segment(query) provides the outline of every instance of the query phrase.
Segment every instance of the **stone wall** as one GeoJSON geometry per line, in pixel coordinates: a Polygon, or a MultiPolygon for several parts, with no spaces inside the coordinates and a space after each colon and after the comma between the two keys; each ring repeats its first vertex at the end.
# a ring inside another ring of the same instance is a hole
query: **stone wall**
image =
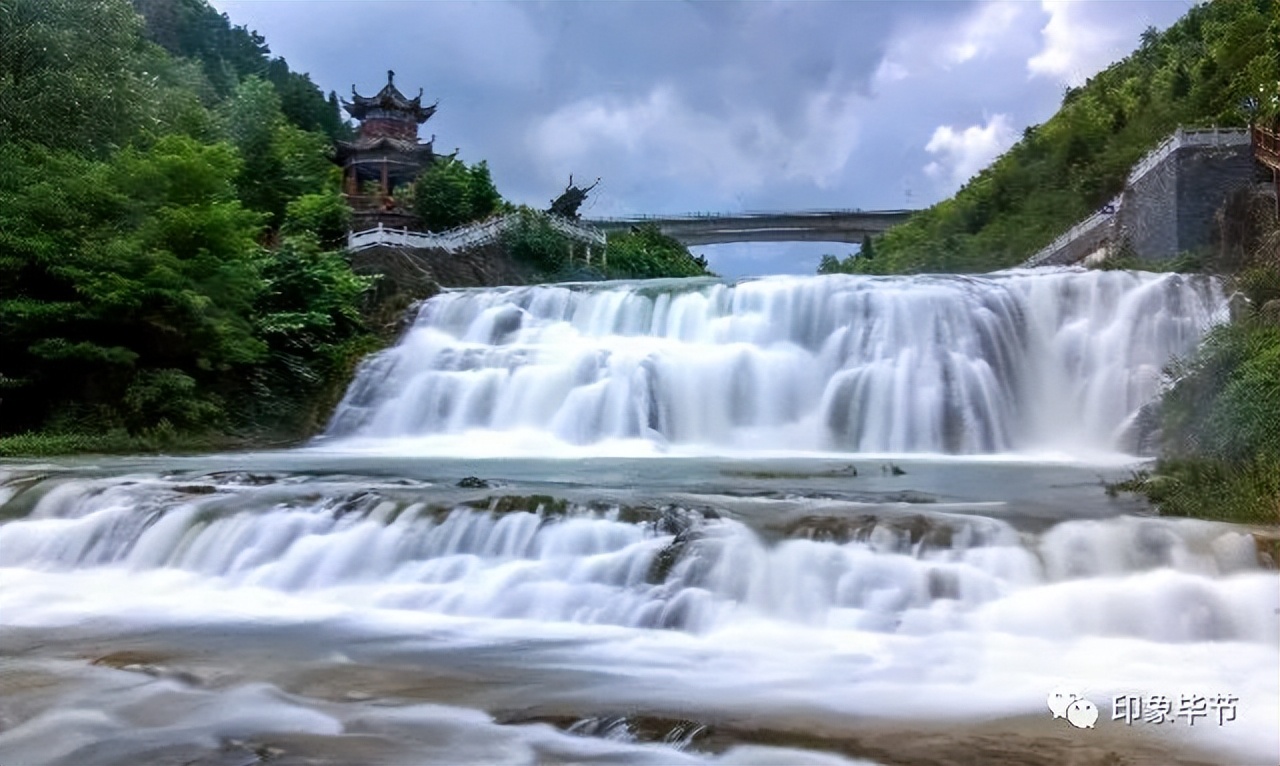
{"type": "Polygon", "coordinates": [[[1125,242],[1139,257],[1157,260],[1172,258],[1178,254],[1178,219],[1177,194],[1179,179],[1175,153],[1132,182],[1123,193],[1117,219],[1117,227],[1113,245],[1125,242]]]}
{"type": "Polygon", "coordinates": [[[529,269],[511,259],[500,242],[454,253],[432,249],[417,249],[383,246],[366,248],[350,255],[353,271],[363,275],[376,275],[379,279],[366,298],[364,314],[388,341],[399,335],[409,317],[408,311],[414,304],[431,297],[446,287],[482,287],[526,284],[532,275],[529,269]]]}
{"type": "Polygon", "coordinates": [[[1252,185],[1257,169],[1245,131],[1178,131],[1136,165],[1122,193],[1114,219],[1100,226],[1078,226],[1028,260],[1023,266],[1076,263],[1103,245],[1113,252],[1124,245],[1138,258],[1153,261],[1168,260],[1184,253],[1202,251],[1217,244],[1218,213],[1234,192],[1252,185]]]}
{"type": "Polygon", "coordinates": [[[1239,189],[1251,186],[1254,179],[1255,163],[1250,147],[1246,145],[1222,147],[1193,147],[1180,151],[1176,158],[1178,177],[1177,200],[1177,249],[1175,253],[1208,249],[1217,243],[1217,214],[1231,195],[1239,189]]]}

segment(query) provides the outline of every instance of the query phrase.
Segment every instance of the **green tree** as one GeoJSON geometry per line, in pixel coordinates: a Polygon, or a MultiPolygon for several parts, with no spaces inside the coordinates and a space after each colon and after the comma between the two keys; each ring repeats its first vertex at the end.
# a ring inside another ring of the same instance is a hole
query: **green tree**
{"type": "Polygon", "coordinates": [[[569,265],[573,243],[553,227],[545,214],[525,207],[518,210],[518,223],[503,234],[504,249],[516,260],[531,265],[545,277],[549,277],[566,269],[569,265]]]}
{"type": "MultiPolygon", "coordinates": [[[[0,189],[0,211],[6,256],[1,262],[0,345],[4,377],[15,381],[5,401],[22,405],[0,411],[2,426],[31,425],[55,416],[84,418],[141,429],[171,416],[204,417],[218,410],[215,383],[237,367],[261,360],[268,349],[254,334],[250,316],[260,286],[255,239],[262,219],[239,204],[233,181],[240,165],[234,149],[226,144],[203,145],[186,136],[168,136],[146,149],[125,149],[107,163],[78,159],[65,153],[7,147],[2,157],[10,171],[0,189]],[[172,414],[145,406],[159,390],[165,396],[196,392],[182,376],[207,385],[186,402],[175,402],[172,414]]],[[[196,422],[170,423],[193,428],[196,422]]]]}
{"type": "Polygon", "coordinates": [[[225,131],[244,159],[236,183],[241,198],[249,208],[269,214],[272,225],[279,225],[283,220],[289,201],[304,194],[324,192],[327,188],[336,189],[341,173],[328,159],[331,145],[322,134],[305,132],[285,120],[278,95],[269,82],[251,76],[238,86],[233,97],[222,106],[221,113],[225,131]]]}
{"type": "Polygon", "coordinates": [[[470,168],[460,160],[444,158],[438,160],[419,177],[414,186],[413,195],[415,212],[429,231],[442,231],[489,217],[500,209],[502,201],[491,179],[487,164],[483,161],[470,168]]]}
{"type": "Polygon", "coordinates": [[[1274,0],[1245,0],[1197,5],[1164,32],[1148,29],[1137,52],[1092,77],[1084,86],[1068,89],[1058,112],[1045,124],[1027,129],[1017,143],[969,181],[956,194],[875,239],[875,259],[859,258],[841,267],[863,273],[911,273],[929,271],[987,271],[1016,265],[1119,193],[1133,164],[1179,126],[1244,125],[1249,117],[1240,106],[1247,95],[1257,98],[1263,115],[1280,114],[1280,5],[1274,0]]]}
{"type": "Polygon", "coordinates": [[[288,236],[295,236],[309,233],[315,236],[324,247],[339,248],[344,245],[351,219],[351,211],[341,194],[334,191],[302,195],[288,203],[285,219],[281,231],[288,236]]]}
{"type": "Polygon", "coordinates": [[[699,257],[694,257],[683,244],[673,238],[663,234],[656,225],[642,225],[627,232],[611,235],[608,240],[606,274],[611,277],[620,278],[694,277],[708,275],[706,259],[699,257]]]}
{"type": "Polygon", "coordinates": [[[11,141],[29,141],[56,148],[101,154],[126,143],[144,122],[150,100],[150,82],[137,67],[145,47],[139,35],[140,22],[126,0],[8,0],[0,6],[0,130],[0,138],[11,141]]]}

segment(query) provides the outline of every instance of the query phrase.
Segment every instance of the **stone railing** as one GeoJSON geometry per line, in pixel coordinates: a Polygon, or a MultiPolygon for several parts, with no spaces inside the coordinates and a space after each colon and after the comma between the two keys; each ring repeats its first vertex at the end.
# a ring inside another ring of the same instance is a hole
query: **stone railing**
{"type": "MultiPolygon", "coordinates": [[[[1221,129],[1215,127],[1203,129],[1178,129],[1155,148],[1142,157],[1132,168],[1126,180],[1126,190],[1130,189],[1148,173],[1170,157],[1175,152],[1186,147],[1215,146],[1238,146],[1250,143],[1250,132],[1245,129],[1221,129]]],[[[1076,240],[1097,234],[1099,227],[1112,225],[1123,198],[1123,193],[1103,208],[1073,226],[1022,264],[1023,268],[1062,263],[1064,257],[1071,255],[1067,247],[1076,240]]]]}
{"type": "MultiPolygon", "coordinates": [[[[451,253],[488,244],[498,240],[504,232],[519,224],[520,214],[508,214],[438,233],[428,233],[386,227],[381,223],[375,228],[348,234],[347,250],[354,251],[381,246],[424,249],[440,249],[451,253]]],[[[552,228],[571,239],[603,247],[606,243],[606,236],[601,230],[549,214],[546,218],[552,228]]]]}
{"type": "Polygon", "coordinates": [[[1176,151],[1186,146],[1232,146],[1246,144],[1250,142],[1250,132],[1246,129],[1221,129],[1215,127],[1203,129],[1178,129],[1134,165],[1125,183],[1130,186],[1176,151]]]}
{"type": "Polygon", "coordinates": [[[1087,218],[1079,222],[1042,249],[1021,265],[1023,269],[1045,265],[1054,265],[1054,256],[1065,250],[1069,243],[1093,233],[1101,226],[1112,224],[1121,204],[1121,197],[1118,196],[1102,208],[1087,218]]]}

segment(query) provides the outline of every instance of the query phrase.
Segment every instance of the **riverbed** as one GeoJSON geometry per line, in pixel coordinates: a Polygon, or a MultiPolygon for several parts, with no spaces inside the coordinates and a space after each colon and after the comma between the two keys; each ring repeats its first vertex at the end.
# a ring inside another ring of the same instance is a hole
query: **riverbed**
{"type": "Polygon", "coordinates": [[[1108,495],[1104,485],[1142,468],[1163,368],[1227,315],[1220,285],[1209,278],[1065,269],[966,276],[772,278],[746,281],[680,280],[445,291],[424,304],[398,344],[364,361],[324,434],[302,448],[254,454],[15,461],[0,466],[0,765],[511,764],[746,764],[1274,766],[1280,759],[1280,574],[1254,528],[1159,516],[1133,497],[1108,495]]]}
{"type": "Polygon", "coordinates": [[[1279,582],[1243,528],[1155,517],[1129,500],[1107,498],[1099,482],[1125,475],[1130,466],[896,456],[786,459],[654,458],[507,460],[391,458],[303,450],[250,455],[65,461],[7,466],[0,510],[0,763],[107,764],[386,763],[1041,763],[1262,764],[1276,759],[1279,582]],[[1113,697],[1235,696],[1234,720],[1218,722],[1219,713],[1162,724],[1111,720],[1113,697]],[[1049,712],[1045,697],[1059,687],[1075,689],[1101,711],[1094,729],[1078,729],[1049,712]]]}

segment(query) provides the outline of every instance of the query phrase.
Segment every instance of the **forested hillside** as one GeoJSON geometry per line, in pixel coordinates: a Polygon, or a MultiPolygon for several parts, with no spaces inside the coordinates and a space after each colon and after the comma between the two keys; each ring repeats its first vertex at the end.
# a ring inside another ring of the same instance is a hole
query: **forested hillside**
{"type": "Polygon", "coordinates": [[[233,26],[199,0],[139,2],[145,20],[127,0],[13,0],[0,9],[0,184],[0,434],[40,430],[59,433],[124,434],[163,441],[175,434],[234,430],[248,426],[291,428],[319,416],[320,396],[368,345],[357,307],[365,283],[313,233],[344,214],[330,153],[331,137],[345,131],[334,102],[269,52],[261,39],[233,26]]]}
{"type": "Polygon", "coordinates": [[[1244,126],[1254,108],[1264,117],[1277,115],[1280,83],[1280,4],[1273,0],[1222,0],[1197,6],[1164,32],[1147,30],[1137,51],[1089,80],[1084,86],[1066,90],[1060,110],[1044,124],[1026,129],[1021,140],[955,194],[874,241],[874,258],[825,259],[822,272],[860,273],[982,272],[1016,265],[1119,193],[1132,165],[1179,126],[1244,126]]]}
{"type": "MultiPolygon", "coordinates": [[[[313,430],[325,416],[357,359],[379,344],[360,312],[371,280],[354,274],[341,250],[350,214],[339,192],[340,172],[331,160],[334,140],[351,135],[333,92],[326,97],[306,75],[291,71],[258,34],[233,25],[202,0],[10,0],[0,8],[0,205],[0,438],[0,454],[89,449],[133,449],[242,435],[295,437],[313,430]]],[[[419,214],[435,228],[457,225],[506,209],[482,161],[469,167],[456,159],[435,168],[417,183],[419,214]]],[[[607,276],[706,273],[682,246],[624,236],[607,276]]],[[[534,224],[521,242],[534,269],[549,279],[568,274],[567,243],[534,224]]]]}

